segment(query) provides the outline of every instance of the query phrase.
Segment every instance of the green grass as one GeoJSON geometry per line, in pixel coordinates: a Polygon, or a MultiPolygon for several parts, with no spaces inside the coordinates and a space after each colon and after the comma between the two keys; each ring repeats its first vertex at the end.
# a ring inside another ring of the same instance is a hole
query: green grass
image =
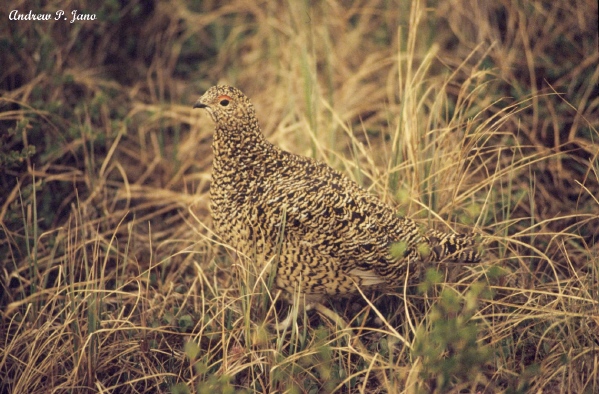
{"type": "MultiPolygon", "coordinates": [[[[7,21],[0,32],[0,392],[246,392],[488,393],[561,392],[593,393],[599,391],[599,148],[597,4],[581,1],[478,4],[369,0],[349,5],[338,2],[181,2],[77,3],[78,10],[98,15],[96,22],[7,21]],[[421,224],[443,230],[476,231],[483,241],[486,256],[479,265],[446,264],[416,268],[415,279],[390,290],[359,294],[309,311],[281,301],[271,279],[256,261],[238,256],[212,233],[208,206],[213,122],[190,107],[200,94],[217,82],[236,85],[253,99],[266,138],[285,149],[325,161],[421,224]],[[271,327],[290,313],[296,318],[286,331],[278,332],[271,327]]],[[[71,13],[61,1],[43,5],[10,3],[5,10],[71,13]]]]}

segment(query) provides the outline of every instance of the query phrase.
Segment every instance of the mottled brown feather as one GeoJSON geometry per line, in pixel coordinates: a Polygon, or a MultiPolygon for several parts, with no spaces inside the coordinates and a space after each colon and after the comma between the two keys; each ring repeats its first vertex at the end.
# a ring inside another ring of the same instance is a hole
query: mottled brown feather
{"type": "Polygon", "coordinates": [[[408,264],[436,262],[445,259],[476,263],[480,258],[471,235],[449,234],[431,230],[423,235],[411,219],[398,216],[390,207],[326,164],[281,150],[266,140],[260,129],[253,106],[246,96],[236,88],[228,86],[216,86],[209,89],[195,104],[193,108],[205,108],[216,123],[213,145],[214,158],[210,196],[215,230],[225,243],[258,262],[266,262],[276,258],[277,267],[275,284],[280,288],[290,292],[299,287],[308,297],[317,298],[323,295],[345,294],[355,291],[355,286],[400,285],[404,281],[408,264]],[[391,255],[390,245],[401,241],[405,248],[404,256],[396,259],[391,255]]]}

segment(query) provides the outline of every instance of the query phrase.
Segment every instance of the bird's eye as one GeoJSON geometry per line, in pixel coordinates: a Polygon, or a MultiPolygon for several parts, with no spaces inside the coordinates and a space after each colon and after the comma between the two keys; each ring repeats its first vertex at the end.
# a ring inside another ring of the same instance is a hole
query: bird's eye
{"type": "Polygon", "coordinates": [[[225,107],[229,104],[229,100],[225,99],[224,99],[220,101],[220,105],[224,107],[225,107]]]}

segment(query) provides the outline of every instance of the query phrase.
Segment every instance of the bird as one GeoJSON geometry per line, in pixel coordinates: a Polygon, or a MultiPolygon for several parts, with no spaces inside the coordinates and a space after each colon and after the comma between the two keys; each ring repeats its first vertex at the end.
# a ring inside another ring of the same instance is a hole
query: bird
{"type": "Polygon", "coordinates": [[[287,293],[298,292],[311,301],[320,302],[323,298],[355,294],[358,288],[383,288],[402,285],[410,273],[409,266],[445,261],[478,262],[482,258],[474,234],[447,233],[431,229],[422,231],[412,219],[397,215],[394,209],[341,173],[322,162],[282,150],[267,140],[261,130],[253,103],[238,89],[232,86],[219,85],[209,88],[192,106],[207,111],[215,124],[212,146],[214,156],[210,189],[210,209],[216,234],[237,252],[261,262],[275,261],[274,286],[287,293]]]}

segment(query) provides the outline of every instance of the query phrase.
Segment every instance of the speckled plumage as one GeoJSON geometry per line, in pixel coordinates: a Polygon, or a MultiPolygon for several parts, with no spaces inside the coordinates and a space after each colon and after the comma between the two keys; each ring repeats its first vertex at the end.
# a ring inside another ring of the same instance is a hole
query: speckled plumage
{"type": "Polygon", "coordinates": [[[474,241],[471,236],[442,233],[432,230],[423,235],[411,219],[400,217],[387,205],[326,164],[281,150],[266,140],[260,129],[253,105],[238,89],[227,86],[216,86],[211,88],[195,103],[194,108],[205,108],[216,123],[213,145],[214,159],[210,192],[212,212],[215,230],[225,242],[243,254],[258,261],[277,260],[276,285],[283,290],[292,291],[299,285],[305,296],[316,299],[324,295],[346,294],[356,290],[355,286],[400,285],[404,282],[408,264],[433,262],[445,259],[474,262],[481,258],[474,248],[474,241]],[[390,252],[390,245],[401,242],[405,250],[401,259],[394,258],[390,252]]]}

